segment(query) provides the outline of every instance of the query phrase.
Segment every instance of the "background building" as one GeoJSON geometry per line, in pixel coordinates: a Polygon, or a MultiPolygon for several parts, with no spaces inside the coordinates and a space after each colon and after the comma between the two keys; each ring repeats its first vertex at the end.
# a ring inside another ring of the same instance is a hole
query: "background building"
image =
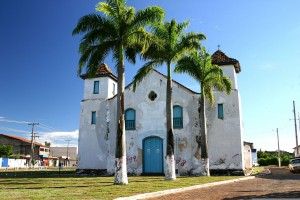
{"type": "MultiPolygon", "coordinates": [[[[29,165],[29,161],[31,156],[31,141],[17,136],[15,136],[4,134],[0,134],[0,145],[9,145],[13,146],[13,153],[16,155],[20,155],[18,156],[22,159],[26,159],[26,163],[25,164],[29,165]]],[[[41,162],[37,164],[44,166],[48,166],[49,149],[50,148],[38,142],[34,142],[33,145],[34,152],[33,157],[34,160],[39,161],[41,162]]]]}
{"type": "Polygon", "coordinates": [[[63,166],[76,166],[77,164],[77,147],[50,147],[50,154],[53,160],[51,165],[54,166],[58,166],[60,162],[63,166]]]}

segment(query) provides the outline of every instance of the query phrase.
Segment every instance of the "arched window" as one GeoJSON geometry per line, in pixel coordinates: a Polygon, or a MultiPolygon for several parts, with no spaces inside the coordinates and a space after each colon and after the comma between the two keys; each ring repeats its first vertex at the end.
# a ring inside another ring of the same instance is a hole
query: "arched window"
{"type": "Polygon", "coordinates": [[[178,105],[174,105],[176,106],[173,106],[173,128],[177,129],[182,128],[183,128],[183,120],[182,107],[178,105]]]}
{"type": "Polygon", "coordinates": [[[130,108],[126,110],[125,113],[125,129],[128,130],[135,130],[135,110],[131,108],[130,108]]]}

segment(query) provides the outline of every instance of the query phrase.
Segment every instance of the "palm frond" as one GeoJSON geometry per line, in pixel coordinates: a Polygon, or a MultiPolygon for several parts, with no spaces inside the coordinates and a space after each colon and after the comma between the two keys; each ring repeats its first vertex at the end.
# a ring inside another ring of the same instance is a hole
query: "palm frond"
{"type": "Polygon", "coordinates": [[[214,97],[212,87],[208,85],[206,86],[205,84],[204,86],[205,100],[212,106],[214,103],[214,97]]]}
{"type": "Polygon", "coordinates": [[[215,86],[218,91],[224,91],[229,95],[231,92],[232,88],[232,84],[231,80],[227,77],[226,76],[222,76],[221,78],[220,76],[220,81],[215,85],[217,86],[215,86]]]}
{"type": "Polygon", "coordinates": [[[201,94],[211,105],[214,103],[213,88],[215,88],[219,91],[226,91],[227,94],[230,94],[232,85],[230,79],[223,75],[222,69],[217,65],[213,65],[211,57],[206,51],[204,47],[202,47],[196,52],[192,52],[189,56],[185,56],[178,61],[174,71],[177,73],[186,73],[198,81],[201,86],[201,94]]]}
{"type": "Polygon", "coordinates": [[[118,20],[118,16],[119,12],[118,6],[116,0],[106,0],[106,2],[99,2],[96,6],[96,10],[100,12],[102,12],[109,18],[113,19],[118,20]]]}
{"type": "Polygon", "coordinates": [[[100,15],[96,14],[90,14],[85,16],[84,16],[80,18],[78,22],[76,27],[74,29],[72,33],[72,35],[80,34],[86,32],[97,29],[103,22],[104,20],[100,15]]]}
{"type": "Polygon", "coordinates": [[[181,34],[183,33],[185,29],[189,26],[190,23],[188,19],[187,21],[180,23],[177,24],[177,32],[181,34]]]}
{"type": "Polygon", "coordinates": [[[135,9],[132,7],[127,7],[126,11],[125,9],[124,11],[124,15],[122,16],[123,18],[123,23],[124,23],[130,26],[132,25],[135,18],[135,9]]]}
{"type": "Polygon", "coordinates": [[[130,48],[126,48],[125,51],[125,56],[128,61],[134,64],[136,63],[136,55],[139,54],[137,53],[141,51],[141,47],[137,46],[133,46],[130,48]]]}
{"type": "Polygon", "coordinates": [[[189,75],[198,82],[201,80],[201,74],[199,73],[200,71],[195,64],[196,61],[197,63],[197,60],[190,59],[189,57],[185,56],[185,57],[178,61],[176,65],[175,64],[174,72],[177,73],[187,73],[189,75]]]}
{"type": "Polygon", "coordinates": [[[163,9],[161,7],[157,6],[152,6],[154,7],[149,7],[143,10],[141,10],[137,11],[134,21],[132,24],[135,26],[138,26],[153,25],[161,22],[164,17],[165,14],[163,9]]]}

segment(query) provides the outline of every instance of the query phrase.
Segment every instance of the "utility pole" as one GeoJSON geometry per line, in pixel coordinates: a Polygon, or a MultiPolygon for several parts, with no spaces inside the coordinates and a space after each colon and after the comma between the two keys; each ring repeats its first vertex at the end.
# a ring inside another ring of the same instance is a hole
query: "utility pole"
{"type": "Polygon", "coordinates": [[[278,161],[279,167],[281,167],[281,163],[280,152],[279,137],[278,128],[276,130],[277,134],[278,148],[278,161]]]}
{"type": "Polygon", "coordinates": [[[66,159],[67,163],[66,163],[68,167],[69,165],[69,158],[68,160],[69,156],[69,142],[72,140],[64,140],[67,141],[68,145],[67,143],[67,158],[66,159]]]}
{"type": "Polygon", "coordinates": [[[30,163],[29,163],[31,167],[34,166],[33,164],[34,158],[33,160],[34,156],[34,142],[36,137],[39,137],[35,135],[37,134],[35,133],[34,132],[34,127],[35,125],[39,125],[39,123],[37,123],[31,122],[33,123],[29,123],[27,124],[32,126],[31,139],[31,150],[30,163]]]}
{"type": "MultiPolygon", "coordinates": [[[[297,155],[294,156],[299,156],[298,141],[297,130],[296,115],[295,105],[295,101],[293,101],[293,106],[294,118],[295,130],[296,144],[296,149],[297,155]]],[[[300,119],[299,122],[300,124],[300,119]]]]}

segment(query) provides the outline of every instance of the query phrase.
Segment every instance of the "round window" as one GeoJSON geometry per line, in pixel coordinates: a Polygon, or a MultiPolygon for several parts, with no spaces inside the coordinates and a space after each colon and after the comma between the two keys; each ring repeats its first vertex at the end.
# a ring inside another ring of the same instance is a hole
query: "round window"
{"type": "Polygon", "coordinates": [[[148,96],[151,101],[153,101],[157,98],[157,94],[153,91],[151,91],[148,96]]]}

